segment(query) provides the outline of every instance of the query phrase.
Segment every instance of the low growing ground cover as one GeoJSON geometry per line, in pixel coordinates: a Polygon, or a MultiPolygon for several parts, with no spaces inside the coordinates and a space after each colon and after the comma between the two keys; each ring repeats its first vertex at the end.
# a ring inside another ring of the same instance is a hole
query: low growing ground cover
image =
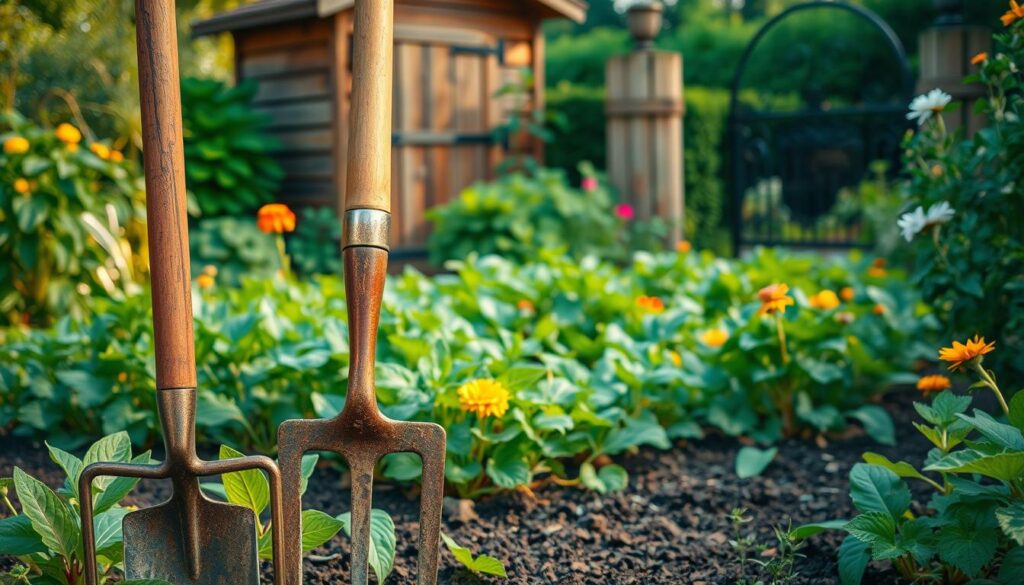
{"type": "MultiPolygon", "coordinates": [[[[870,402],[892,382],[907,381],[917,359],[934,355],[926,340],[934,323],[899,273],[860,255],[830,260],[762,252],[746,261],[730,261],[682,248],[677,253],[638,254],[627,269],[591,258],[578,262],[553,255],[523,266],[488,256],[450,265],[454,272],[430,278],[411,270],[391,279],[385,296],[378,371],[378,397],[385,412],[394,418],[437,421],[449,431],[447,478],[454,491],[465,498],[552,481],[608,492],[624,489],[629,474],[609,459],[643,445],[667,449],[673,440],[700,437],[706,427],[768,444],[790,435],[836,431],[856,420],[881,441],[893,441],[892,424],[884,410],[870,402]]],[[[283,280],[248,281],[238,288],[218,287],[213,277],[197,281],[194,296],[199,384],[198,425],[201,441],[272,453],[277,425],[286,418],[333,416],[344,400],[348,355],[344,291],[341,278],[327,277],[304,283],[283,280]]],[[[126,428],[136,446],[150,447],[157,438],[148,294],[101,303],[89,320],[62,319],[52,330],[7,330],[2,348],[0,424],[19,436],[35,436],[69,449],[126,428]]],[[[405,482],[417,478],[420,464],[414,457],[392,456],[383,461],[382,474],[405,482]]],[[[754,449],[745,459],[757,472],[773,453],[754,449]]]]}

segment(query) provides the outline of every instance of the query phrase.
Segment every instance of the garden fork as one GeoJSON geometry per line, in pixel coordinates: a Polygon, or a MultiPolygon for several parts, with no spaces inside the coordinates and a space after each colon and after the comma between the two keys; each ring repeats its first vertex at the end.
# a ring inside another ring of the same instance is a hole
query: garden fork
{"type": "MultiPolygon", "coordinates": [[[[275,463],[267,457],[247,457],[208,462],[197,457],[195,445],[196,381],[192,319],[189,254],[174,0],[137,0],[137,43],[143,131],[156,364],[157,398],[166,448],[166,459],[158,465],[98,463],[86,467],[79,480],[86,585],[98,585],[92,483],[95,478],[117,476],[150,479],[172,479],[173,496],[161,505],[130,513],[123,520],[124,566],[127,579],[162,579],[178,585],[256,585],[260,582],[255,514],[243,507],[214,501],[203,496],[197,478],[257,468],[267,473],[270,484],[274,558],[281,559],[283,532],[280,473],[275,463]]],[[[276,583],[281,583],[281,567],[276,567],[276,583]]]]}
{"type": "Polygon", "coordinates": [[[352,110],[344,226],[344,270],[350,334],[350,364],[347,394],[343,409],[335,418],[323,420],[288,420],[280,426],[278,436],[279,462],[283,477],[284,519],[288,534],[284,556],[287,585],[302,584],[301,515],[301,458],[307,451],[331,451],[343,455],[351,470],[351,490],[352,584],[367,584],[371,529],[371,504],[374,467],[381,457],[389,453],[410,452],[418,454],[422,461],[422,480],[419,545],[418,584],[434,585],[437,578],[446,440],[445,429],[435,424],[391,421],[380,412],[375,398],[374,375],[376,342],[389,249],[391,178],[391,110],[392,98],[393,0],[356,0],[355,8],[352,110]]]}

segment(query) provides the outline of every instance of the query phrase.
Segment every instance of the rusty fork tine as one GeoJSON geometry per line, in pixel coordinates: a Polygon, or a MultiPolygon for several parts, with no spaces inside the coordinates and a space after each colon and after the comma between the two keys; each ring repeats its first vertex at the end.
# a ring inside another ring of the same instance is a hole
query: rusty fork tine
{"type": "Polygon", "coordinates": [[[352,585],[364,585],[368,584],[369,562],[369,551],[371,543],[371,526],[373,475],[376,457],[368,452],[349,462],[351,475],[351,523],[352,557],[351,564],[352,585]],[[368,458],[363,459],[364,455],[368,458]]]}
{"type": "Polygon", "coordinates": [[[281,571],[281,585],[301,585],[303,578],[303,562],[301,546],[301,514],[302,510],[301,473],[302,450],[294,448],[297,444],[294,440],[289,440],[285,438],[299,436],[300,426],[304,421],[297,420],[284,422],[279,429],[279,440],[278,462],[282,479],[281,517],[280,532],[282,536],[282,555],[275,571],[281,571]]]}
{"type": "Polygon", "coordinates": [[[417,569],[418,585],[436,585],[439,557],[441,510],[443,505],[445,452],[445,433],[441,427],[433,425],[438,432],[419,453],[422,461],[422,481],[420,511],[419,553],[417,569]]]}

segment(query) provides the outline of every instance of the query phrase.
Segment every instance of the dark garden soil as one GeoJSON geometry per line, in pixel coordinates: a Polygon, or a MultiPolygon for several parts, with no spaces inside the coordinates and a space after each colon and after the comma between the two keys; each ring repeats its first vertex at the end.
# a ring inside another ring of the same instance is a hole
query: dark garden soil
{"type": "MultiPolygon", "coordinates": [[[[535,498],[519,493],[480,500],[472,508],[449,500],[444,529],[460,544],[503,560],[513,584],[605,585],[610,584],[731,584],[760,576],[751,562],[744,573],[729,541],[733,536],[728,512],[735,507],[747,507],[752,520],[743,530],[770,547],[757,559],[766,561],[775,550],[772,526],[853,517],[847,490],[847,474],[866,449],[918,464],[929,447],[907,422],[913,418],[910,391],[889,396],[887,405],[897,422],[897,447],[881,446],[856,429],[841,437],[789,440],[780,445],[779,456],[760,477],[739,481],[732,469],[740,442],[717,435],[664,452],[646,449],[622,461],[631,476],[627,492],[608,496],[552,485],[536,490],[535,498]]],[[[414,583],[418,504],[414,494],[392,484],[377,484],[374,505],[389,510],[398,527],[398,559],[389,583],[414,583]]],[[[842,535],[832,532],[813,537],[801,552],[795,584],[837,583],[836,552],[842,535]]],[[[10,476],[14,464],[55,486],[63,479],[40,445],[0,437],[0,476],[10,476]]],[[[303,504],[335,514],[346,511],[349,495],[344,474],[326,467],[315,474],[303,504]]],[[[321,556],[340,555],[331,561],[306,563],[307,584],[347,583],[349,543],[341,534],[316,553],[321,556]]],[[[498,583],[468,574],[444,550],[440,582],[454,584],[498,583]]],[[[140,485],[129,501],[143,507],[167,494],[164,484],[140,485]]],[[[864,582],[887,585],[897,583],[893,571],[872,566],[864,582]]]]}

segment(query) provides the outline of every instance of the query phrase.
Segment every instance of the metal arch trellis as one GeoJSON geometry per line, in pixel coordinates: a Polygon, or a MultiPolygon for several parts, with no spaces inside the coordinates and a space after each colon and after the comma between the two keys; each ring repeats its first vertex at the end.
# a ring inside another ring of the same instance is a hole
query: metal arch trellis
{"type": "Polygon", "coordinates": [[[868,244],[862,237],[859,210],[841,208],[838,196],[840,189],[854,186],[862,180],[874,161],[885,160],[894,172],[898,167],[902,137],[909,125],[905,117],[906,105],[913,95],[914,81],[903,45],[891,27],[876,14],[862,7],[837,1],[817,0],[790,7],[767,22],[756,34],[744,50],[732,82],[728,126],[730,157],[734,251],[738,256],[746,246],[779,245],[814,248],[848,248],[868,244]],[[901,72],[899,83],[900,101],[881,104],[865,104],[829,109],[808,106],[796,111],[741,111],[740,90],[749,61],[766,34],[792,15],[812,9],[834,9],[848,12],[866,21],[883,36],[901,72]]]}

